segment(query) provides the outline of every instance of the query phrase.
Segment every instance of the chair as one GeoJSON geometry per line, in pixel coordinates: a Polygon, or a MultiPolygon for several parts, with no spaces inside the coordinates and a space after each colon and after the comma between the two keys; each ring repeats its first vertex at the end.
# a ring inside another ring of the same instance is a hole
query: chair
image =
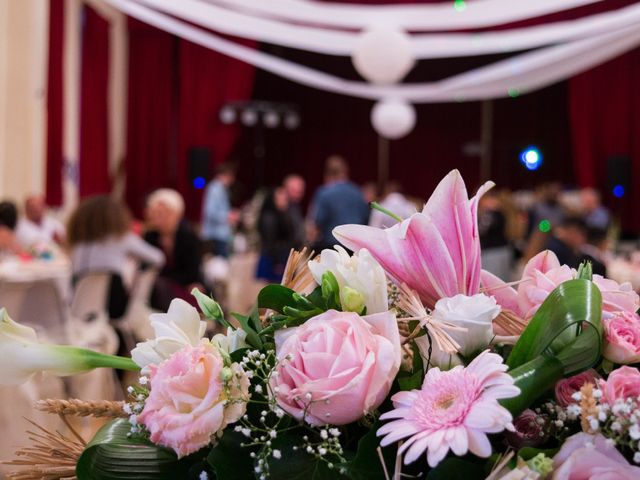
{"type": "MultiPolygon", "coordinates": [[[[76,286],[73,293],[70,309],[71,314],[67,325],[69,339],[72,344],[109,354],[116,354],[118,347],[118,338],[113,328],[109,323],[109,316],[106,308],[110,277],[110,273],[90,273],[81,277],[76,286]]],[[[116,394],[115,379],[112,371],[107,369],[100,369],[95,371],[72,377],[69,380],[72,395],[84,399],[109,399],[114,398],[116,394]]]]}
{"type": "Polygon", "coordinates": [[[154,336],[149,320],[149,315],[154,312],[149,305],[151,295],[154,284],[158,274],[157,269],[146,269],[148,270],[138,271],[134,280],[127,307],[125,314],[121,319],[115,321],[115,325],[120,329],[129,350],[135,347],[136,340],[145,340],[154,336]]]}
{"type": "Polygon", "coordinates": [[[31,281],[0,281],[0,306],[6,308],[9,315],[17,321],[35,328],[42,336],[51,341],[60,342],[66,342],[66,336],[65,327],[68,315],[67,307],[55,279],[43,279],[31,281]]]}

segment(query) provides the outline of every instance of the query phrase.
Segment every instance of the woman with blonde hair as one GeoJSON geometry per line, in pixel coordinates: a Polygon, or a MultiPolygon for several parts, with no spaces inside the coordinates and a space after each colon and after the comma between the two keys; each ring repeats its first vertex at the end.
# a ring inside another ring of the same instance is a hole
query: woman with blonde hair
{"type": "Polygon", "coordinates": [[[131,217],[126,207],[106,194],[84,199],[70,217],[67,229],[67,240],[70,250],[73,273],[75,282],[85,274],[105,272],[111,274],[111,280],[108,299],[108,309],[111,319],[117,319],[124,315],[128,301],[128,291],[122,282],[128,259],[132,258],[143,264],[159,268],[164,264],[165,258],[161,250],[152,246],[131,231],[131,217]]]}

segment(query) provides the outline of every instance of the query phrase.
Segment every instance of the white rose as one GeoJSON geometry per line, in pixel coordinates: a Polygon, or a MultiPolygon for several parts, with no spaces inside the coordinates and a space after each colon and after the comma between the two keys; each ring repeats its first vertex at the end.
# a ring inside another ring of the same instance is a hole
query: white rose
{"type": "Polygon", "coordinates": [[[224,334],[217,334],[213,336],[213,341],[217,342],[221,349],[230,354],[237,350],[249,347],[246,341],[247,333],[240,328],[234,329],[228,326],[226,335],[224,334]]]}
{"type": "MultiPolygon", "coordinates": [[[[453,297],[439,299],[431,315],[437,320],[465,328],[467,330],[447,330],[448,334],[460,345],[459,353],[464,357],[487,347],[494,335],[492,326],[492,322],[499,314],[501,310],[494,297],[490,297],[483,294],[468,296],[460,294],[453,297]]],[[[462,364],[461,359],[456,355],[450,355],[438,349],[436,343],[432,341],[431,365],[447,370],[454,366],[462,364]]],[[[426,335],[415,340],[425,361],[425,368],[428,355],[429,341],[426,335]]]]}
{"type": "Polygon", "coordinates": [[[192,306],[182,299],[173,299],[166,314],[150,314],[150,321],[155,333],[155,338],[137,344],[131,353],[132,359],[143,369],[152,364],[156,365],[168,358],[174,353],[187,345],[197,346],[205,333],[207,323],[201,320],[198,311],[192,306]]]}
{"type": "Polygon", "coordinates": [[[366,249],[362,249],[351,257],[342,246],[335,246],[335,250],[326,249],[321,252],[320,261],[309,261],[309,268],[316,282],[321,285],[323,274],[328,271],[333,273],[339,285],[342,304],[357,304],[353,298],[353,290],[362,295],[367,314],[374,314],[388,311],[387,281],[385,272],[379,264],[366,249]]]}

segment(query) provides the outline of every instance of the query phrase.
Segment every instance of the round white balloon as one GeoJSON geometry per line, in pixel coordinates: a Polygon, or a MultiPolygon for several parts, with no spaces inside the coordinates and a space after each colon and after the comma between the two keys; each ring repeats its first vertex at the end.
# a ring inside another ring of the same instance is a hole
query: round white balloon
{"type": "Polygon", "coordinates": [[[375,26],[362,34],[356,46],[352,56],[352,61],[357,71],[368,81],[377,84],[392,84],[401,81],[415,64],[410,37],[404,32],[392,26],[375,26]]]}
{"type": "Polygon", "coordinates": [[[396,100],[383,100],[376,103],[372,110],[371,117],[371,121],[376,131],[382,136],[389,139],[397,139],[405,136],[413,130],[416,122],[416,112],[412,105],[402,101],[396,100]]]}

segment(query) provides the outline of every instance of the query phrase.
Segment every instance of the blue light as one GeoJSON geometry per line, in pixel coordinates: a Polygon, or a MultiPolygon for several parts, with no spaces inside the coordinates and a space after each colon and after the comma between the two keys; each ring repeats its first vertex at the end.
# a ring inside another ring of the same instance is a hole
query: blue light
{"type": "Polygon", "coordinates": [[[618,198],[620,198],[624,196],[625,192],[625,190],[623,186],[621,185],[615,185],[613,189],[613,195],[618,198]]]}
{"type": "Polygon", "coordinates": [[[520,160],[523,164],[528,170],[533,171],[538,169],[542,163],[543,159],[542,155],[539,149],[535,147],[528,147],[520,153],[520,160]]]}
{"type": "Polygon", "coordinates": [[[206,183],[204,178],[199,176],[193,179],[193,184],[196,189],[203,189],[206,183]]]}

